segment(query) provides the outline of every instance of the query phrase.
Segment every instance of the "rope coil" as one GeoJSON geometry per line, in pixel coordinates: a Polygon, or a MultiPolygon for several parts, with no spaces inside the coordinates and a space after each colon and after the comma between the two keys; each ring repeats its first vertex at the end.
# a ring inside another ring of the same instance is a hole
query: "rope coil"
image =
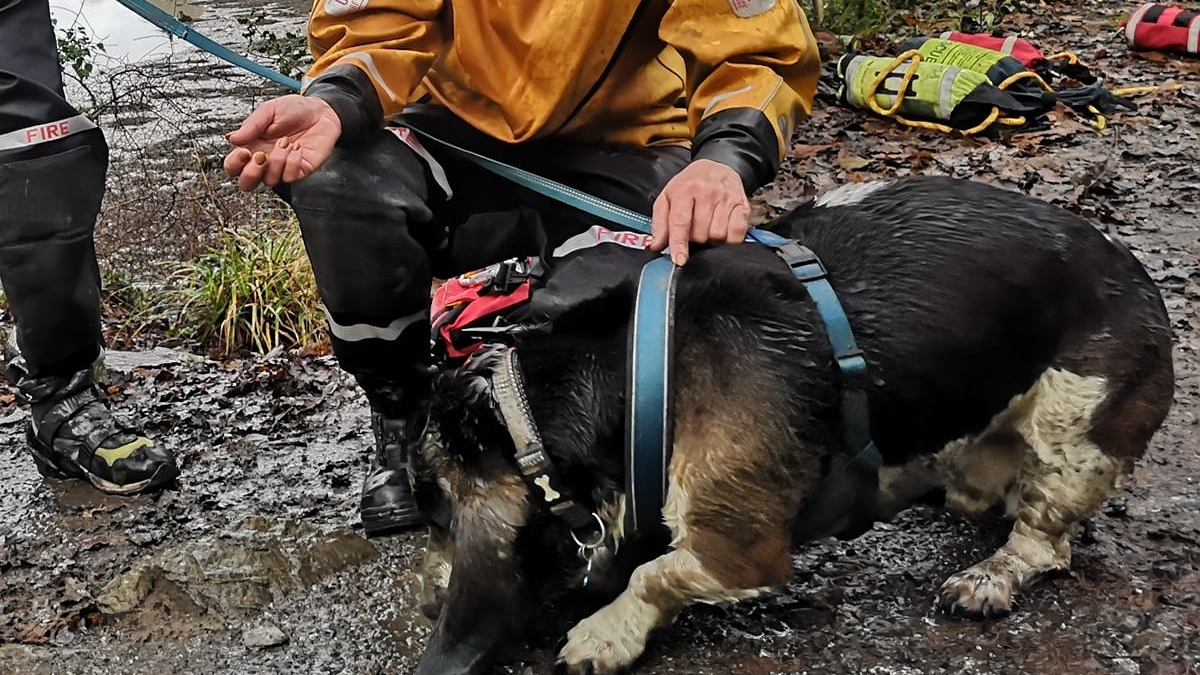
{"type": "MultiPolygon", "coordinates": [[[[936,122],[909,119],[899,114],[900,110],[919,65],[925,59],[919,50],[911,49],[894,58],[874,79],[866,92],[866,102],[870,109],[877,114],[894,119],[902,124],[910,127],[949,133],[959,132],[964,136],[971,136],[982,132],[997,124],[1008,126],[1021,126],[1027,123],[1025,116],[1004,116],[999,106],[994,106],[982,122],[965,130],[957,129],[949,125],[936,122]],[[903,73],[894,102],[889,108],[884,109],[877,99],[879,87],[903,65],[910,64],[903,73]]],[[[1004,91],[1016,82],[1026,79],[1033,79],[1046,91],[1053,92],[1052,88],[1038,75],[1030,70],[1008,77],[996,87],[1004,91]]]]}

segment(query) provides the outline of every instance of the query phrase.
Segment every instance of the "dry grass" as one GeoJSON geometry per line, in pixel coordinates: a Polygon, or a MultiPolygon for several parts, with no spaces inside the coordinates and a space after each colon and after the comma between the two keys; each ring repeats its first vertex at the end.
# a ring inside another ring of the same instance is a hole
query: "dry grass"
{"type": "Polygon", "coordinates": [[[294,223],[285,221],[261,232],[225,231],[217,246],[193,260],[178,263],[171,278],[178,298],[178,319],[172,330],[174,334],[209,345],[223,356],[244,349],[264,354],[278,348],[311,346],[325,341],[325,324],[310,266],[305,255],[302,242],[294,223]]]}

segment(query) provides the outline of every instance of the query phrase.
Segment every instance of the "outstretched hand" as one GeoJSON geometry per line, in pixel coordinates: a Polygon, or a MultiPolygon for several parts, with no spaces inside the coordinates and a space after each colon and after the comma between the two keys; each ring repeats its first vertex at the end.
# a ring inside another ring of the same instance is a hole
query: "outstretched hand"
{"type": "Polygon", "coordinates": [[[288,95],[267,101],[252,112],[237,130],[226,136],[235,148],[225,156],[224,167],[228,175],[236,177],[240,190],[249,191],[261,184],[270,186],[297,181],[310,175],[330,157],[341,132],[341,122],[329,104],[321,99],[296,95],[288,95]]]}
{"type": "Polygon", "coordinates": [[[734,243],[743,241],[749,229],[750,205],[741,179],[737,172],[729,166],[712,160],[698,159],[689,164],[668,182],[653,205],[651,250],[660,251],[669,246],[670,255],[675,264],[682,265],[687,262],[689,243],[734,243]]]}

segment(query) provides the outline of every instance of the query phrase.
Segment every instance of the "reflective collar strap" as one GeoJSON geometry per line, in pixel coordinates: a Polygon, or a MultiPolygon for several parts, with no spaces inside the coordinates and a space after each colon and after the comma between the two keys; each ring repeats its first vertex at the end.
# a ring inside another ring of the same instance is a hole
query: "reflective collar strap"
{"type": "Polygon", "coordinates": [[[630,338],[626,425],[626,531],[631,534],[662,523],[661,514],[667,491],[667,470],[673,442],[671,383],[673,312],[678,267],[664,255],[643,266],[639,281],[630,338]]]}
{"type": "Polygon", "coordinates": [[[528,404],[515,350],[505,348],[493,370],[493,395],[498,404],[503,421],[514,443],[517,463],[524,479],[533,493],[541,496],[543,504],[554,514],[564,519],[575,533],[592,532],[598,528],[598,521],[589,510],[574,500],[569,490],[563,486],[560,476],[545,450],[528,404]]]}

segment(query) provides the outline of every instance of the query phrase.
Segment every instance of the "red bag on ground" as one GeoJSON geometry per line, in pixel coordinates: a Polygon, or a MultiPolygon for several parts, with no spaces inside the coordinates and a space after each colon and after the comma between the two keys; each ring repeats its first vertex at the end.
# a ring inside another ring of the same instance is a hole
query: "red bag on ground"
{"type": "Polygon", "coordinates": [[[1044,55],[1031,43],[1023,38],[996,36],[988,34],[969,34],[956,31],[948,31],[939,36],[943,39],[982,47],[1010,55],[1018,60],[1028,68],[1032,68],[1034,64],[1045,59],[1044,55]]]}
{"type": "Polygon", "coordinates": [[[1137,50],[1181,52],[1191,54],[1200,54],[1200,13],[1178,7],[1154,3],[1144,3],[1135,10],[1127,21],[1122,23],[1129,46],[1137,50]]]}

